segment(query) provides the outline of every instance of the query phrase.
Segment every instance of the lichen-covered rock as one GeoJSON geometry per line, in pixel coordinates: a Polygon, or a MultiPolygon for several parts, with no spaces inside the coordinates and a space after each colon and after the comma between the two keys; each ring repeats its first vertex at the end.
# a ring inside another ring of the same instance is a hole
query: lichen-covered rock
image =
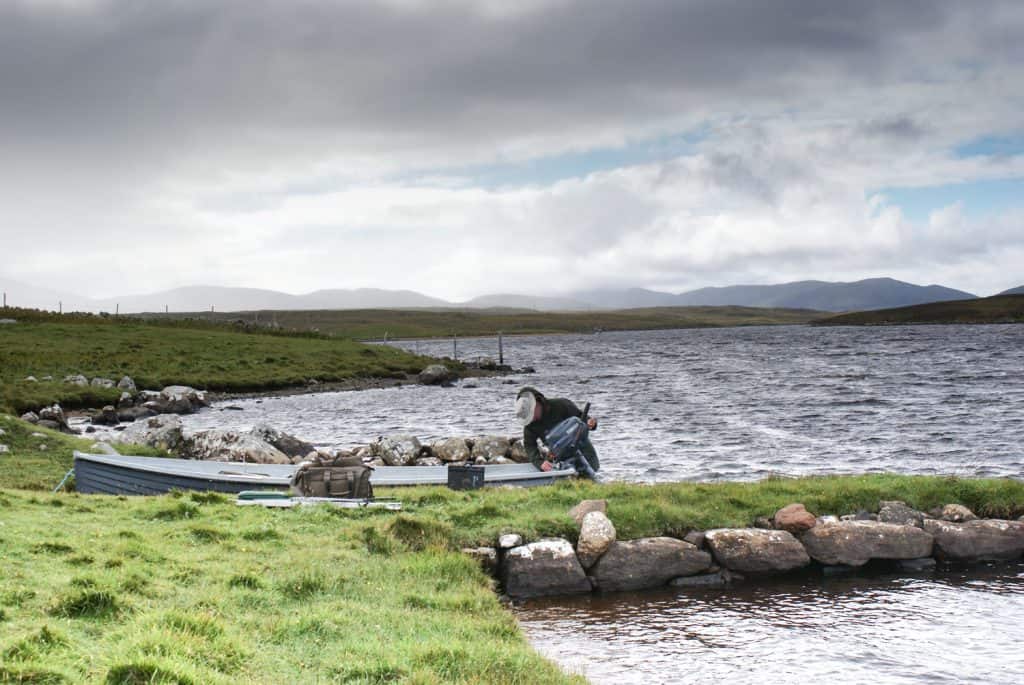
{"type": "MultiPolygon", "coordinates": [[[[47,421],[56,424],[56,429],[65,432],[70,432],[66,418],[62,409],[59,404],[56,403],[50,406],[42,408],[39,412],[39,422],[47,421]]],[[[52,428],[54,426],[47,426],[52,428]]]]}
{"type": "Polygon", "coordinates": [[[598,588],[603,591],[624,591],[660,587],[675,577],[695,575],[706,571],[711,565],[711,555],[686,542],[668,537],[657,537],[614,542],[592,568],[591,573],[598,588]]]}
{"type": "Polygon", "coordinates": [[[968,521],[959,523],[930,519],[924,520],[924,529],[934,536],[935,555],[941,559],[959,561],[1000,560],[1011,560],[1019,558],[1024,554],[1024,522],[987,519],[968,521]]]}
{"type": "Polygon", "coordinates": [[[133,395],[138,392],[135,382],[131,377],[123,376],[118,382],[116,387],[133,395]]]}
{"type": "Polygon", "coordinates": [[[521,535],[514,533],[508,533],[500,536],[498,542],[499,549],[506,550],[523,545],[523,539],[521,535]]]}
{"type": "Polygon", "coordinates": [[[530,459],[527,453],[522,439],[511,439],[508,458],[515,463],[528,463],[530,459]]]}
{"type": "Polygon", "coordinates": [[[186,437],[179,451],[184,458],[212,461],[275,464],[291,464],[290,458],[278,449],[251,434],[228,430],[215,430],[201,431],[186,437]]]}
{"type": "Polygon", "coordinates": [[[505,589],[509,596],[515,599],[534,597],[590,593],[591,585],[570,543],[562,538],[542,541],[516,547],[506,553],[502,569],[502,578],[505,589]]]}
{"type": "Polygon", "coordinates": [[[912,559],[930,556],[932,552],[932,535],[915,526],[866,521],[847,521],[818,526],[802,534],[800,540],[811,557],[820,563],[830,565],[862,566],[872,559],[912,559]]]}
{"type": "Polygon", "coordinates": [[[63,381],[64,383],[84,387],[89,385],[89,381],[84,375],[78,374],[76,375],[69,375],[64,377],[63,381]]]}
{"type": "Polygon", "coordinates": [[[569,510],[568,515],[575,521],[577,525],[582,525],[583,519],[587,514],[595,511],[607,514],[607,501],[602,499],[600,500],[584,500],[569,510]]]}
{"type": "Polygon", "coordinates": [[[450,381],[452,377],[450,371],[446,366],[438,364],[434,364],[428,366],[420,372],[418,377],[421,384],[428,385],[439,385],[450,381]]]}
{"type": "Polygon", "coordinates": [[[803,504],[799,503],[792,503],[778,510],[773,517],[773,522],[774,528],[787,531],[795,535],[799,534],[814,527],[817,524],[814,515],[808,512],[803,504]]]}
{"type": "Polygon", "coordinates": [[[910,507],[901,501],[879,501],[878,522],[922,527],[925,514],[910,507]]]}
{"type": "Polygon", "coordinates": [[[20,420],[33,424],[37,424],[39,420],[39,416],[34,412],[29,411],[25,413],[20,416],[20,420]]]}
{"type": "Polygon", "coordinates": [[[481,436],[474,439],[471,455],[474,460],[481,457],[488,461],[493,461],[498,458],[507,456],[509,449],[509,442],[507,438],[499,436],[481,436]]]}
{"type": "Polygon", "coordinates": [[[144,420],[135,422],[114,437],[113,441],[119,443],[144,445],[174,452],[181,447],[184,439],[181,419],[176,416],[155,416],[144,420]]]}
{"type": "Polygon", "coordinates": [[[250,432],[254,437],[267,443],[291,458],[305,456],[316,449],[313,445],[264,423],[253,426],[250,432]]]}
{"type": "Polygon", "coordinates": [[[411,464],[420,454],[422,446],[420,442],[414,435],[395,435],[382,437],[370,445],[374,457],[379,458],[388,466],[406,466],[411,464]]]}
{"type": "Polygon", "coordinates": [[[436,457],[430,456],[424,457],[419,457],[413,460],[412,464],[416,466],[440,466],[444,463],[436,457]]]}
{"type": "Polygon", "coordinates": [[[470,458],[471,451],[464,438],[457,437],[453,437],[442,441],[435,442],[431,447],[432,453],[439,459],[444,462],[464,462],[470,458]]]}
{"type": "Polygon", "coordinates": [[[591,511],[583,519],[576,549],[577,555],[584,569],[590,569],[595,563],[607,550],[616,539],[616,531],[614,525],[602,511],[591,511]]]}
{"type": "Polygon", "coordinates": [[[188,386],[167,386],[160,391],[159,398],[152,401],[156,406],[150,406],[159,413],[190,414],[207,405],[204,393],[188,386]]]}
{"type": "Polygon", "coordinates": [[[95,425],[103,425],[116,426],[120,421],[117,409],[112,405],[106,405],[98,412],[91,416],[91,423],[95,425]]]}
{"type": "Polygon", "coordinates": [[[727,569],[749,574],[772,574],[781,573],[804,567],[810,563],[810,558],[804,548],[794,536],[786,531],[746,528],[744,529],[718,529],[705,532],[705,539],[717,562],[727,569]]]}
{"type": "Polygon", "coordinates": [[[978,518],[972,511],[963,505],[955,504],[947,504],[942,509],[939,518],[945,521],[954,522],[958,523],[963,522],[977,520],[978,518]]]}
{"type": "Polygon", "coordinates": [[[93,378],[90,384],[92,387],[107,388],[114,388],[116,384],[113,380],[104,378],[93,378]]]}
{"type": "Polygon", "coordinates": [[[129,408],[134,406],[134,398],[132,394],[126,391],[123,391],[120,396],[118,400],[116,405],[118,409],[129,408]]]}
{"type": "Polygon", "coordinates": [[[498,554],[496,549],[492,547],[478,547],[476,548],[463,548],[461,551],[475,560],[488,575],[496,575],[498,570],[498,554]]]}

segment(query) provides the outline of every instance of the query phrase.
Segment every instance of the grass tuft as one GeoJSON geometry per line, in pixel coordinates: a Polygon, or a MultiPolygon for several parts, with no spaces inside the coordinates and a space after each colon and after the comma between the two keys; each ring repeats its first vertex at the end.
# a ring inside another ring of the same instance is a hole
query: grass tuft
{"type": "Polygon", "coordinates": [[[100,618],[112,616],[120,611],[121,607],[115,595],[111,592],[92,589],[87,589],[60,598],[50,610],[51,615],[67,618],[100,618]]]}
{"type": "Polygon", "coordinates": [[[255,575],[242,573],[234,575],[228,580],[229,587],[236,588],[243,588],[253,590],[260,590],[263,586],[263,581],[255,575]]]}
{"type": "Polygon", "coordinates": [[[180,500],[169,506],[156,511],[150,515],[151,520],[164,521],[170,521],[192,519],[199,516],[199,506],[191,501],[180,500]]]}
{"type": "Polygon", "coordinates": [[[110,669],[105,680],[108,685],[195,685],[195,681],[191,678],[176,672],[172,669],[161,666],[153,661],[141,660],[129,663],[116,665],[110,669]]]}
{"type": "Polygon", "coordinates": [[[449,546],[452,530],[452,525],[433,519],[416,517],[403,514],[395,517],[386,527],[387,533],[407,548],[414,551],[420,551],[431,548],[445,548],[449,546]]]}

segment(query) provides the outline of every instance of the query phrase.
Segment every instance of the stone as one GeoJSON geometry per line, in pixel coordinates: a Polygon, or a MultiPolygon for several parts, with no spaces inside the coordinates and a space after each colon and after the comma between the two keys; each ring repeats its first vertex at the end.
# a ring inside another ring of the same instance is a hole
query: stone
{"type": "Polygon", "coordinates": [[[184,458],[225,462],[239,462],[269,464],[291,464],[290,458],[278,449],[249,433],[228,430],[215,429],[198,432],[186,437],[179,451],[184,458]]]}
{"type": "Polygon", "coordinates": [[[8,445],[4,444],[0,444],[0,454],[6,454],[10,453],[10,449],[8,445]]]}
{"type": "Polygon", "coordinates": [[[419,455],[422,447],[419,441],[415,436],[407,435],[394,435],[381,437],[371,445],[374,457],[382,459],[385,464],[391,466],[406,466],[411,464],[419,455]]]}
{"type": "Polygon", "coordinates": [[[576,553],[583,568],[589,570],[616,540],[616,529],[610,520],[602,511],[592,511],[584,516],[576,548],[576,553]]]}
{"type": "Polygon", "coordinates": [[[39,417],[36,413],[29,411],[20,416],[20,420],[30,423],[35,424],[39,422],[39,417]]]}
{"type": "Polygon", "coordinates": [[[979,519],[960,523],[929,519],[924,521],[924,529],[933,535],[935,540],[935,556],[941,559],[955,561],[1012,560],[1019,558],[1024,554],[1024,522],[989,519],[979,519]]]}
{"type": "Polygon", "coordinates": [[[463,548],[461,551],[475,560],[488,575],[496,575],[498,570],[498,556],[497,549],[490,547],[478,547],[474,548],[463,548]]]}
{"type": "Polygon", "coordinates": [[[568,516],[574,520],[577,525],[582,525],[584,518],[588,513],[595,512],[607,513],[607,501],[602,499],[600,500],[584,500],[568,511],[568,516]]]}
{"type": "Polygon", "coordinates": [[[481,436],[474,439],[471,455],[473,459],[483,457],[488,461],[492,461],[500,457],[505,457],[509,450],[509,442],[507,438],[498,436],[481,436]]]}
{"type": "Polygon", "coordinates": [[[30,434],[30,437],[38,439],[45,439],[46,437],[45,433],[34,432],[30,434]]]}
{"type": "Polygon", "coordinates": [[[806,566],[810,563],[810,558],[803,546],[794,536],[786,531],[768,530],[748,528],[744,529],[718,529],[705,532],[706,542],[717,562],[725,568],[742,573],[766,575],[786,572],[806,566]]]}
{"type": "Polygon", "coordinates": [[[942,509],[939,518],[945,521],[954,522],[958,523],[963,522],[977,520],[978,518],[972,511],[963,505],[955,504],[947,504],[942,509]]]}
{"type": "Polygon", "coordinates": [[[763,516],[759,516],[755,518],[753,525],[754,528],[763,529],[773,529],[774,527],[772,520],[767,517],[763,516]]]}
{"type": "Polygon", "coordinates": [[[140,402],[146,402],[158,400],[161,398],[161,393],[158,391],[147,390],[143,390],[137,393],[137,400],[140,402]]]}
{"type": "Polygon", "coordinates": [[[598,588],[603,591],[623,591],[644,589],[662,586],[675,577],[695,575],[706,571],[712,563],[711,555],[684,541],[666,537],[657,537],[614,542],[590,570],[598,588]]]}
{"type": "Polygon", "coordinates": [[[6,436],[6,431],[2,428],[0,428],[0,437],[3,437],[5,434],[6,436]]]}
{"type": "Polygon", "coordinates": [[[792,503],[778,510],[773,517],[773,522],[774,528],[787,531],[795,535],[798,535],[812,528],[816,525],[816,520],[814,516],[806,510],[805,506],[800,503],[792,503]]]}
{"type": "Polygon", "coordinates": [[[147,418],[156,415],[151,409],[144,407],[129,407],[118,409],[117,416],[119,421],[129,423],[143,418],[147,418]]]}
{"type": "Polygon", "coordinates": [[[134,406],[134,398],[129,392],[123,391],[120,396],[117,402],[117,407],[120,409],[125,408],[129,408],[134,406]]]}
{"type": "Polygon", "coordinates": [[[111,445],[109,443],[100,441],[92,444],[90,447],[90,452],[98,454],[105,454],[113,456],[120,456],[118,451],[111,445]]]}
{"type": "Polygon", "coordinates": [[[89,380],[83,375],[77,374],[79,375],[69,375],[64,377],[63,382],[67,384],[70,384],[84,387],[89,385],[89,380]]]}
{"type": "Polygon", "coordinates": [[[45,428],[56,431],[61,431],[61,425],[55,421],[47,419],[39,419],[36,425],[40,427],[45,428]]]}
{"type": "Polygon", "coordinates": [[[441,466],[443,463],[439,458],[431,456],[426,457],[420,457],[413,460],[413,465],[418,466],[441,466]]]}
{"type": "Polygon", "coordinates": [[[125,444],[139,444],[175,452],[181,447],[184,441],[182,421],[176,416],[155,416],[145,420],[134,422],[114,438],[115,442],[125,444]]]}
{"type": "Polygon", "coordinates": [[[513,463],[528,463],[530,459],[527,453],[522,439],[511,439],[508,457],[513,463]]]}
{"type": "Polygon", "coordinates": [[[736,580],[742,580],[742,576],[738,574],[733,574],[726,570],[719,570],[719,571],[675,578],[669,581],[668,585],[672,587],[683,588],[717,588],[726,587],[731,584],[736,580]]]}
{"type": "Polygon", "coordinates": [[[841,516],[839,521],[877,521],[878,519],[877,515],[865,510],[859,510],[855,513],[841,516]]]}
{"type": "Polygon", "coordinates": [[[432,454],[443,462],[463,462],[469,459],[471,453],[465,439],[457,437],[453,437],[442,441],[436,442],[431,446],[432,454]]]}
{"type": "Polygon", "coordinates": [[[521,535],[514,533],[509,533],[499,536],[498,545],[499,549],[506,550],[523,545],[523,539],[521,535]]]}
{"type": "Polygon", "coordinates": [[[879,501],[878,521],[885,523],[889,523],[903,525],[911,525],[919,528],[923,526],[924,514],[910,507],[901,501],[879,501]]]}
{"type": "Polygon", "coordinates": [[[420,383],[426,385],[439,385],[451,381],[451,374],[449,370],[446,366],[438,364],[434,364],[426,367],[419,373],[418,378],[420,383]]]}
{"type": "Polygon", "coordinates": [[[824,565],[862,566],[872,559],[912,559],[930,556],[932,552],[932,535],[914,526],[892,524],[873,521],[840,521],[842,522],[817,526],[801,535],[799,540],[813,559],[824,565]]]}
{"type": "Polygon", "coordinates": [[[693,545],[698,548],[702,548],[705,543],[705,534],[701,531],[690,531],[684,536],[683,540],[693,545]]]}
{"type": "Polygon", "coordinates": [[[1016,520],[1024,522],[1024,515],[1022,515],[1016,520]]]}
{"type": "Polygon", "coordinates": [[[838,516],[832,515],[823,515],[816,518],[817,524],[838,523],[840,520],[838,516]]]}
{"type": "Polygon", "coordinates": [[[37,448],[38,451],[42,451],[44,452],[48,450],[48,448],[47,444],[43,443],[38,445],[37,448]]]}
{"type": "Polygon", "coordinates": [[[164,387],[160,392],[158,397],[145,401],[143,405],[159,413],[166,414],[190,414],[207,405],[204,393],[188,386],[177,385],[164,387]]]}
{"type": "Polygon", "coordinates": [[[502,567],[502,580],[507,594],[514,599],[559,595],[583,594],[591,592],[591,585],[570,543],[563,539],[552,539],[515,547],[506,553],[502,567]]]}
{"type": "Polygon", "coordinates": [[[125,391],[133,395],[138,392],[135,382],[131,377],[123,376],[118,382],[116,386],[117,388],[125,391]]]}
{"type": "Polygon", "coordinates": [[[113,380],[104,378],[93,378],[90,384],[92,387],[105,388],[114,388],[116,384],[113,380]]]}
{"type": "Polygon", "coordinates": [[[118,413],[113,405],[106,405],[98,412],[91,416],[91,422],[95,425],[106,425],[115,426],[120,422],[118,413]]]}
{"type": "Polygon", "coordinates": [[[313,445],[300,439],[276,429],[265,423],[261,423],[253,427],[250,432],[254,437],[267,443],[291,458],[299,456],[304,456],[316,449],[313,445]]]}
{"type": "Polygon", "coordinates": [[[36,377],[29,375],[31,376],[27,376],[24,380],[25,382],[34,383],[38,383],[38,379],[36,377]]]}
{"type": "Polygon", "coordinates": [[[50,406],[40,409],[39,416],[40,425],[45,425],[41,422],[46,421],[57,426],[48,425],[51,429],[58,430],[63,432],[70,433],[70,429],[63,411],[59,404],[56,403],[50,406]]]}

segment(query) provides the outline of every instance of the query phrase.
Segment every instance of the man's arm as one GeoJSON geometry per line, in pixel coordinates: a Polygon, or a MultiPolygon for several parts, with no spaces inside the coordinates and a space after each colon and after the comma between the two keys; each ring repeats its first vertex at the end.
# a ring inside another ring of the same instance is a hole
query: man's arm
{"type": "Polygon", "coordinates": [[[538,448],[537,443],[539,435],[528,427],[524,427],[523,436],[523,441],[525,450],[532,464],[538,468],[542,468],[542,463],[545,461],[543,456],[538,448]]]}

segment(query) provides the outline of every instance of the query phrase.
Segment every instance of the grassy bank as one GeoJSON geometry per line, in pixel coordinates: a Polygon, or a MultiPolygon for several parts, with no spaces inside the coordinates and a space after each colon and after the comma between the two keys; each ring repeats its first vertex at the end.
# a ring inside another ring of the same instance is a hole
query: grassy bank
{"type": "Polygon", "coordinates": [[[897,308],[843,314],[813,321],[819,325],[887,325],[910,324],[979,324],[1002,323],[1024,323],[1024,295],[1001,295],[985,298],[940,302],[897,308]]]}
{"type": "Polygon", "coordinates": [[[802,324],[821,317],[823,313],[809,310],[775,309],[748,307],[659,307],[651,308],[588,312],[541,312],[530,310],[491,309],[487,310],[349,310],[252,312],[152,315],[157,320],[178,320],[192,316],[207,321],[253,325],[262,325],[273,322],[284,328],[304,330],[315,329],[321,332],[358,339],[419,338],[457,336],[490,336],[499,333],[518,334],[590,333],[596,330],[637,330],[762,325],[802,324]]]}
{"type": "Polygon", "coordinates": [[[393,378],[420,371],[430,360],[384,346],[367,346],[351,340],[299,334],[289,335],[234,330],[225,326],[199,326],[152,324],[135,320],[53,316],[19,318],[19,324],[0,326],[0,411],[20,412],[57,401],[66,407],[101,406],[116,400],[121,391],[97,388],[81,388],[60,382],[68,374],[119,379],[124,375],[132,376],[140,388],[158,388],[175,383],[209,390],[226,391],[258,391],[304,385],[308,379],[330,382],[361,378],[393,378]],[[32,383],[23,381],[29,375],[36,377],[52,376],[56,381],[32,383]]]}
{"type": "Polygon", "coordinates": [[[757,483],[630,485],[581,482],[536,489],[490,489],[468,492],[426,486],[378,493],[401,498],[405,511],[310,509],[285,510],[239,507],[223,496],[193,493],[147,499],[33,492],[26,487],[49,487],[68,465],[75,439],[46,432],[33,439],[32,427],[9,417],[0,417],[11,452],[0,460],[0,682],[194,683],[363,682],[559,683],[573,681],[534,653],[497,599],[491,582],[458,548],[493,543],[501,532],[521,532],[529,541],[550,535],[576,539],[577,529],[565,512],[583,498],[605,498],[621,539],[655,535],[681,536],[692,529],[745,525],[796,500],[818,514],[876,509],[879,499],[901,499],[920,509],[957,501],[983,515],[1014,516],[1024,512],[1024,483],[1003,479],[966,479],[883,475],[769,480],[757,483]]]}

